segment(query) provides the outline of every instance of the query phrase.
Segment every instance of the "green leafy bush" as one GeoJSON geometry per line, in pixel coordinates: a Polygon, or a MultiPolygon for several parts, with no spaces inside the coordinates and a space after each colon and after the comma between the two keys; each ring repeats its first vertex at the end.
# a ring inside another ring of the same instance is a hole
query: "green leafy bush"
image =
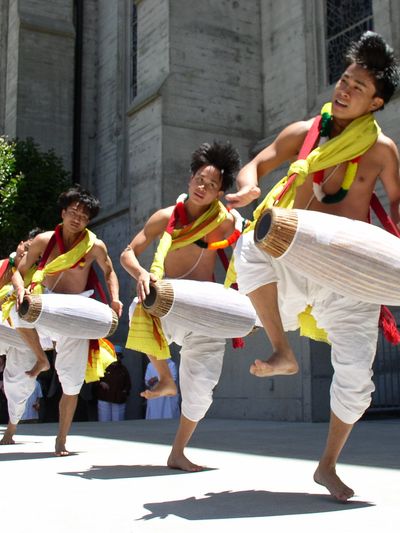
{"type": "Polygon", "coordinates": [[[8,141],[5,137],[0,137],[0,258],[6,257],[27,234],[33,227],[39,227],[45,230],[53,229],[60,219],[60,214],[57,205],[57,199],[60,193],[68,188],[71,184],[70,175],[64,168],[61,159],[51,150],[47,152],[41,152],[38,146],[32,139],[8,141]]]}

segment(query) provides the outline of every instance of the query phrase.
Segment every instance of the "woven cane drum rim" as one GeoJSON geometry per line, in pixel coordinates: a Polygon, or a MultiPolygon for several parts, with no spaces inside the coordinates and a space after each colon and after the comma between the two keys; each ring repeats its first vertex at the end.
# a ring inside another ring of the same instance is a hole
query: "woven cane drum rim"
{"type": "Polygon", "coordinates": [[[27,322],[32,323],[36,322],[40,315],[42,310],[42,299],[40,294],[35,295],[31,294],[32,295],[25,295],[22,303],[19,307],[18,311],[19,317],[27,322]]]}
{"type": "Polygon", "coordinates": [[[119,320],[118,316],[114,310],[110,310],[112,311],[112,321],[110,327],[110,329],[106,336],[107,337],[108,337],[114,334],[118,328],[119,320]]]}
{"type": "Polygon", "coordinates": [[[160,280],[155,283],[150,285],[150,293],[143,303],[143,306],[150,315],[158,317],[164,317],[170,310],[174,301],[174,292],[172,284],[166,280],[160,280]]]}
{"type": "Polygon", "coordinates": [[[278,258],[282,256],[288,249],[292,242],[297,231],[298,223],[298,217],[296,211],[291,209],[273,208],[264,211],[257,221],[254,230],[254,239],[255,243],[259,248],[273,257],[278,258]]]}

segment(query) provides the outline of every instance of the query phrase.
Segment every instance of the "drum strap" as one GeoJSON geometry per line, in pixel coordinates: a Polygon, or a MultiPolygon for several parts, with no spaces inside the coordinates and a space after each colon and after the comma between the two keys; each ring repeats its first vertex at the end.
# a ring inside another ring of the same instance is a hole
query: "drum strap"
{"type": "Polygon", "coordinates": [[[370,202],[370,207],[377,217],[381,223],[385,230],[399,238],[400,238],[400,233],[396,226],[388,214],[387,214],[378,197],[374,192],[370,202]]]}
{"type": "MultiPolygon", "coordinates": [[[[298,159],[305,159],[314,148],[318,142],[320,133],[320,128],[322,119],[322,115],[318,115],[318,116],[314,118],[312,125],[308,132],[301,148],[298,155],[298,159]]],[[[280,201],[292,186],[297,177],[296,172],[288,177],[286,184],[280,193],[274,201],[274,205],[279,205],[280,201]]]]}
{"type": "MultiPolygon", "coordinates": [[[[382,305],[379,320],[379,325],[383,333],[386,340],[394,345],[400,344],[400,333],[397,327],[396,321],[390,310],[386,306],[382,305]]],[[[400,233],[396,226],[385,210],[376,194],[374,192],[371,198],[370,207],[377,217],[386,231],[387,231],[395,236],[400,238],[400,233]]]]}

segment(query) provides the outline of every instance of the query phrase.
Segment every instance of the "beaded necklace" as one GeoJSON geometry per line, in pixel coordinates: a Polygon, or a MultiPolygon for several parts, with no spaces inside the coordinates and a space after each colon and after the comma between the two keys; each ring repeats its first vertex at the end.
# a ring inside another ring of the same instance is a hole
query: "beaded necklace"
{"type": "MultiPolygon", "coordinates": [[[[358,156],[348,162],[345,174],[341,186],[335,194],[327,194],[323,191],[324,177],[324,170],[321,170],[314,173],[313,180],[313,192],[317,200],[322,203],[331,204],[337,203],[343,200],[346,196],[357,174],[358,166],[361,156],[358,156]]],[[[325,111],[322,116],[320,131],[320,145],[328,141],[330,137],[333,122],[331,114],[325,111]]]]}

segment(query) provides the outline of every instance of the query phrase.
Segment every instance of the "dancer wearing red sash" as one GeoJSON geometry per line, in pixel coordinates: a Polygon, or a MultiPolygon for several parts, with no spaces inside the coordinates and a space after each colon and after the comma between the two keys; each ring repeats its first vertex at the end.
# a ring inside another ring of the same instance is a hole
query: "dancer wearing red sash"
{"type": "MultiPolygon", "coordinates": [[[[68,294],[80,294],[87,290],[92,274],[92,266],[97,262],[102,272],[110,297],[110,305],[119,317],[122,311],[122,304],[119,299],[119,287],[117,278],[105,244],[85,228],[90,221],[99,211],[99,201],[86,191],[78,186],[60,195],[59,204],[63,223],[54,230],[36,235],[13,277],[13,283],[17,293],[17,304],[12,310],[12,320],[37,358],[35,365],[25,373],[31,381],[45,368],[48,362],[40,343],[38,333],[33,325],[19,319],[15,309],[22,301],[26,291],[68,294]],[[35,264],[40,264],[31,278],[27,283],[28,273],[35,264]]],[[[84,379],[88,357],[89,339],[73,339],[59,336],[56,345],[57,356],[56,361],[56,368],[63,390],[63,394],[59,404],[60,415],[59,430],[55,447],[56,456],[68,455],[65,445],[76,407],[78,395],[84,379]]],[[[10,422],[1,444],[11,444],[18,420],[10,418],[10,422]]]]}
{"type": "MultiPolygon", "coordinates": [[[[376,33],[368,32],[351,45],[347,57],[347,67],[334,89],[331,106],[324,109],[320,126],[320,146],[311,148],[311,153],[298,157],[299,151],[314,121],[295,122],[283,130],[274,141],[241,170],[237,179],[238,193],[225,196],[232,207],[244,206],[261,195],[257,180],[287,161],[294,161],[288,172],[298,174],[291,188],[282,196],[283,183],[277,188],[275,198],[269,197],[270,205],[281,196],[283,207],[313,210],[368,222],[371,197],[379,177],[389,198],[391,216],[395,224],[399,223],[400,184],[398,151],[393,141],[381,132],[372,115],[388,103],[399,81],[399,69],[391,48],[376,33]]],[[[326,487],[335,498],[344,502],[354,495],[354,491],[343,483],[336,473],[336,462],[354,424],[369,406],[373,389],[371,365],[375,356],[380,306],[356,301],[320,287],[288,268],[284,268],[255,247],[252,236],[249,232],[239,242],[235,252],[235,262],[240,290],[248,294],[262,322],[273,347],[273,354],[265,361],[257,359],[249,370],[252,374],[262,377],[292,374],[298,372],[298,363],[285,335],[285,331],[299,328],[298,316],[309,303],[319,327],[325,329],[332,347],[332,363],[335,370],[331,388],[331,418],[327,445],[314,476],[316,482],[326,487]]],[[[258,214],[268,202],[263,202],[258,214]]]]}

